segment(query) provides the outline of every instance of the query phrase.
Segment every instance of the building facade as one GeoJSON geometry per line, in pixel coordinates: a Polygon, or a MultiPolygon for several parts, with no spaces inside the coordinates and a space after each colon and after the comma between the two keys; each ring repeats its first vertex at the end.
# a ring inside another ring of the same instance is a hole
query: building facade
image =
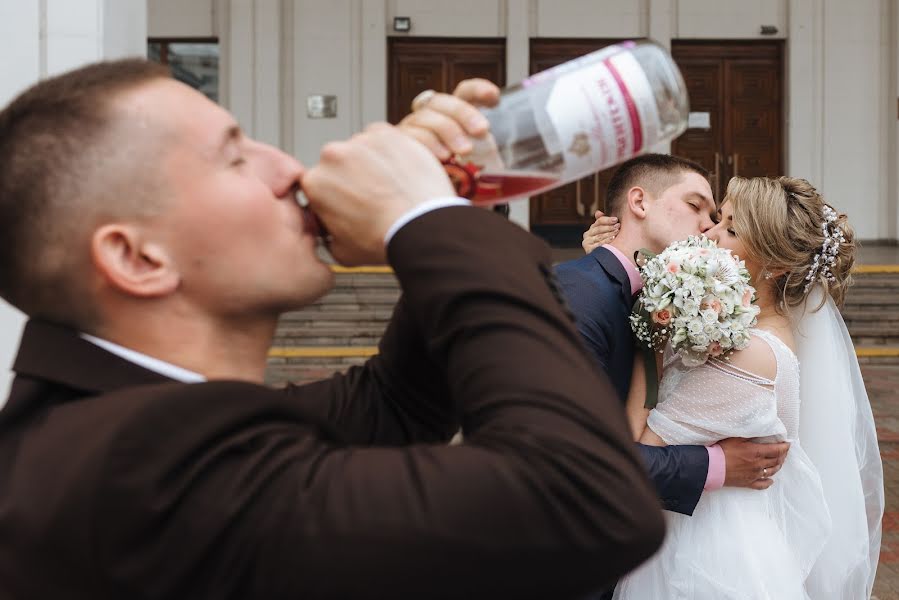
{"type": "MultiPolygon", "coordinates": [[[[561,0],[411,0],[0,0],[0,38],[8,50],[1,53],[0,104],[37,79],[98,58],[147,53],[147,40],[218,40],[219,101],[233,112],[249,135],[286,149],[307,164],[314,164],[325,141],[348,137],[369,123],[393,116],[406,105],[398,99],[417,83],[433,85],[434,69],[444,69],[444,85],[464,75],[489,75],[511,84],[575,51],[624,39],[651,38],[671,49],[684,69],[699,124],[691,143],[675,141],[674,152],[697,154],[722,181],[732,174],[755,174],[752,169],[773,170],[811,180],[834,206],[849,214],[861,240],[895,243],[899,235],[899,2],[894,0],[561,0]],[[336,115],[319,119],[312,108],[326,96],[336,103],[336,115]],[[703,143],[703,128],[716,139],[703,143]],[[415,60],[403,62],[410,55],[424,65],[416,72],[415,60]],[[767,147],[757,147],[752,140],[765,138],[767,147]]],[[[534,230],[546,224],[587,220],[596,204],[581,197],[603,185],[599,179],[594,187],[577,187],[576,197],[512,203],[510,219],[534,230]]],[[[4,370],[16,348],[22,317],[4,305],[0,310],[0,365],[4,370]]]]}

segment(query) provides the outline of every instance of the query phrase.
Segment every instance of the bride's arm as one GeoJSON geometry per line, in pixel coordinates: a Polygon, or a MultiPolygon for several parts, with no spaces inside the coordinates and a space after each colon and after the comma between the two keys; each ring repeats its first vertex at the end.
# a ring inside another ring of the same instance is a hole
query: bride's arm
{"type": "MultiPolygon", "coordinates": [[[[647,426],[644,430],[639,440],[641,444],[653,446],[667,446],[663,439],[654,432],[647,426]]],[[[649,412],[647,409],[647,416],[649,412]]]]}
{"type": "MultiPolygon", "coordinates": [[[[627,414],[635,441],[645,445],[656,446],[666,446],[665,442],[654,432],[647,425],[650,409],[645,408],[646,396],[645,360],[642,352],[638,352],[634,360],[633,375],[627,402],[627,414]]],[[[662,356],[655,353],[655,365],[657,381],[661,381],[662,371],[662,356]]]]}
{"type": "MultiPolygon", "coordinates": [[[[667,445],[658,436],[647,427],[647,421],[650,409],[645,408],[647,390],[646,386],[645,363],[642,353],[637,353],[634,359],[632,378],[626,405],[628,419],[635,441],[648,445],[659,446],[667,445]]],[[[661,357],[655,353],[655,365],[657,381],[661,379],[661,357]]]]}
{"type": "Polygon", "coordinates": [[[637,353],[634,359],[632,374],[632,379],[626,404],[627,417],[631,428],[633,437],[635,441],[640,441],[646,426],[649,410],[645,408],[646,395],[645,372],[645,367],[642,354],[637,353]]]}

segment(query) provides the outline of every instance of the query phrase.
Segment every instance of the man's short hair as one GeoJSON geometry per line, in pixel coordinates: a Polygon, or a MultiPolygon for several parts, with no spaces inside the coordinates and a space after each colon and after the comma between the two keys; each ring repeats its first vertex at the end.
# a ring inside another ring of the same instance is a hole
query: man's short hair
{"type": "Polygon", "coordinates": [[[168,69],[140,58],[94,64],[39,82],[18,96],[0,114],[0,296],[27,314],[73,325],[89,316],[91,302],[85,300],[88,272],[84,267],[89,255],[88,247],[75,246],[99,209],[122,210],[117,201],[129,198],[127,189],[142,182],[138,172],[151,169],[151,165],[133,165],[141,155],[140,141],[116,138],[117,128],[126,121],[115,111],[114,100],[119,94],[158,78],[169,77],[168,69]]]}
{"type": "Polygon", "coordinates": [[[663,154],[644,154],[631,159],[622,164],[613,175],[608,186],[606,196],[606,213],[620,217],[629,190],[636,186],[644,188],[656,197],[678,182],[685,173],[694,172],[708,179],[710,173],[699,164],[686,158],[663,154]]]}

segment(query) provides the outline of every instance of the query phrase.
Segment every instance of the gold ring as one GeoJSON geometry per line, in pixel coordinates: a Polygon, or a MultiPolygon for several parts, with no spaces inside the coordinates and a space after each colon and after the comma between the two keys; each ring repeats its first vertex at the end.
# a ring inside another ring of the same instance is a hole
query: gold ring
{"type": "Polygon", "coordinates": [[[415,96],[411,103],[411,111],[414,112],[423,108],[432,98],[437,92],[432,89],[426,89],[415,96]]]}

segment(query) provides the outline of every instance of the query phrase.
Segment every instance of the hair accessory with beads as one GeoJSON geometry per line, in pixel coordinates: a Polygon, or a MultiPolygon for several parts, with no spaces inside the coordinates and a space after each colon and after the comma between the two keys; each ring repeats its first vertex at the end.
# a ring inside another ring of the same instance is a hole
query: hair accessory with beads
{"type": "Polygon", "coordinates": [[[839,216],[837,212],[829,206],[825,204],[823,208],[823,221],[821,226],[824,239],[821,249],[814,257],[806,277],[805,293],[822,275],[828,282],[835,283],[836,279],[832,271],[841,244],[846,242],[842,228],[837,223],[839,216]]]}

